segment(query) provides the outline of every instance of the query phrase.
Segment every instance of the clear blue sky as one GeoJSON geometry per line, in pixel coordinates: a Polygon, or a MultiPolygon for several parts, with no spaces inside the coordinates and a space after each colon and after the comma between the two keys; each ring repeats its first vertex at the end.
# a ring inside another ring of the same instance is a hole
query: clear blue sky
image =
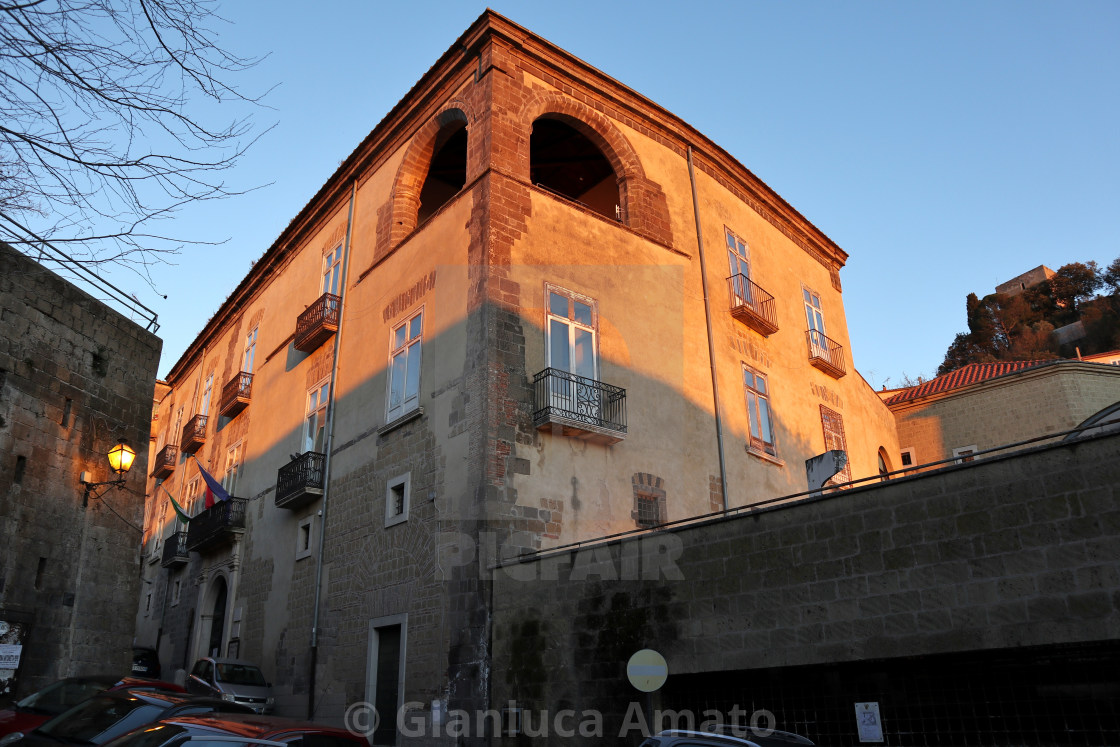
{"type": "MultiPolygon", "coordinates": [[[[902,374],[932,376],[954,334],[965,329],[964,299],[967,292],[990,293],[996,284],[1038,265],[1094,260],[1105,266],[1120,254],[1120,2],[611,2],[575,0],[557,3],[494,0],[493,9],[569,51],[673,112],[730,152],[851,255],[841,274],[855,365],[874,386],[897,384],[902,374]]],[[[221,44],[243,55],[271,55],[240,82],[249,91],[276,85],[259,120],[278,124],[229,178],[241,186],[272,183],[250,195],[185,211],[163,231],[204,240],[230,240],[219,248],[190,248],[154,276],[164,301],[133,280],[128,287],[160,314],[164,351],[159,373],[165,374],[246,272],[345,157],[487,6],[467,0],[399,3],[328,0],[319,3],[239,0],[225,3],[221,44]]]]}

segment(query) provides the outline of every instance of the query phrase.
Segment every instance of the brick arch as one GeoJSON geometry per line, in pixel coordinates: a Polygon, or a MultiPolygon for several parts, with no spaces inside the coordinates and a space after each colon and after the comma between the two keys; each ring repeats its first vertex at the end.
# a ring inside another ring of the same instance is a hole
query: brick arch
{"type": "MultiPolygon", "coordinates": [[[[660,186],[647,178],[641,161],[629,140],[609,118],[587,105],[567,95],[551,91],[537,93],[527,100],[520,110],[517,120],[523,131],[531,132],[533,123],[542,118],[554,119],[569,125],[586,137],[602,152],[614,171],[618,182],[623,222],[635,230],[664,244],[671,244],[671,235],[666,198],[660,186]]],[[[518,177],[528,182],[530,175],[530,139],[526,136],[523,146],[526,150],[517,161],[520,166],[518,177]]]]}
{"type": "MultiPolygon", "coordinates": [[[[475,117],[469,114],[471,110],[463,101],[453,100],[444,105],[436,115],[418,130],[407,147],[404,158],[398,168],[387,212],[389,224],[385,233],[387,242],[378,255],[397,245],[416,228],[420,203],[420,195],[441,134],[450,124],[463,123],[468,129],[468,140],[475,117]]],[[[468,173],[471,173],[471,164],[467,163],[468,173]]]]}

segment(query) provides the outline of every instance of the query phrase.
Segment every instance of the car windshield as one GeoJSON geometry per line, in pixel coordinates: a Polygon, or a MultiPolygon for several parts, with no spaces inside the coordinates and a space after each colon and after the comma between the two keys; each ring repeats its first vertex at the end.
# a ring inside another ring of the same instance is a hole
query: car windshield
{"type": "Polygon", "coordinates": [[[266,683],[260,670],[256,666],[240,664],[217,664],[217,680],[225,683],[265,687],[266,683]]]}
{"type": "Polygon", "coordinates": [[[154,720],[163,712],[164,708],[149,704],[137,698],[102,696],[92,697],[40,726],[38,731],[61,740],[100,744],[154,720]]]}
{"type": "Polygon", "coordinates": [[[91,696],[106,689],[107,683],[91,680],[77,680],[67,679],[55,683],[19,701],[15,704],[21,708],[52,714],[59,714],[91,696]]]}

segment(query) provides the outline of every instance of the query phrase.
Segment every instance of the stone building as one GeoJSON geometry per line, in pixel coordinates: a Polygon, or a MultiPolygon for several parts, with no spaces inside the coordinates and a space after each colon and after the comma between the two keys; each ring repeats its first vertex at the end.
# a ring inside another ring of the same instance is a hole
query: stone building
{"type": "Polygon", "coordinates": [[[1056,440],[1093,417],[1120,402],[1120,368],[1102,363],[1065,360],[974,363],[915,386],[880,394],[897,419],[900,449],[899,469],[953,459],[970,460],[972,454],[1051,435],[1056,440]]]}
{"type": "MultiPolygon", "coordinates": [[[[211,650],[257,661],[276,686],[278,712],[339,721],[349,704],[365,700],[392,714],[405,703],[429,721],[450,708],[487,708],[490,689],[490,566],[500,559],[772,500],[806,490],[805,460],[835,448],[847,452],[848,466],[834,481],[878,475],[900,450],[891,413],[852,367],[840,275],[848,254],[726,152],[676,117],[591,66],[489,10],[468,29],[343,163],[269,248],[171,369],[155,415],[147,512],[145,577],[154,593],[137,614],[137,641],[158,647],[165,668],[185,668],[211,650]],[[205,508],[203,467],[235,497],[205,508]],[[193,516],[186,527],[175,518],[171,497],[193,516]]],[[[384,717],[375,742],[393,739],[393,719],[384,717]]]]}
{"type": "Polygon", "coordinates": [[[0,627],[5,656],[14,656],[11,645],[19,646],[17,670],[0,666],[0,692],[27,694],[58,678],[77,674],[128,673],[131,660],[134,609],[140,590],[137,550],[142,528],[150,407],[161,342],[154,334],[7,245],[0,242],[0,627]],[[123,487],[85,493],[80,482],[81,472],[93,483],[113,479],[106,455],[121,438],[139,453],[123,487]]]}

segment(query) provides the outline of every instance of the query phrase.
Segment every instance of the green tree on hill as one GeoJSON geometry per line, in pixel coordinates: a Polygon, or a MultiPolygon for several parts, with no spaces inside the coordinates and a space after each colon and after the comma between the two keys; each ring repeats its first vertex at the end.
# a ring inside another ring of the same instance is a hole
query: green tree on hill
{"type": "Polygon", "coordinates": [[[971,363],[1022,360],[1047,360],[1075,354],[1072,344],[1062,348],[1051,333],[1058,328],[1081,320],[1087,334],[1075,343],[1085,355],[1120,348],[1120,257],[1102,271],[1095,261],[1065,264],[1050,278],[1015,295],[995,293],[981,298],[970,292],[966,298],[966,318],[969,332],[958,333],[949,347],[936,374],[945,374],[971,363]],[[1096,296],[1094,292],[1106,286],[1112,293],[1104,297],[1096,296]]]}

